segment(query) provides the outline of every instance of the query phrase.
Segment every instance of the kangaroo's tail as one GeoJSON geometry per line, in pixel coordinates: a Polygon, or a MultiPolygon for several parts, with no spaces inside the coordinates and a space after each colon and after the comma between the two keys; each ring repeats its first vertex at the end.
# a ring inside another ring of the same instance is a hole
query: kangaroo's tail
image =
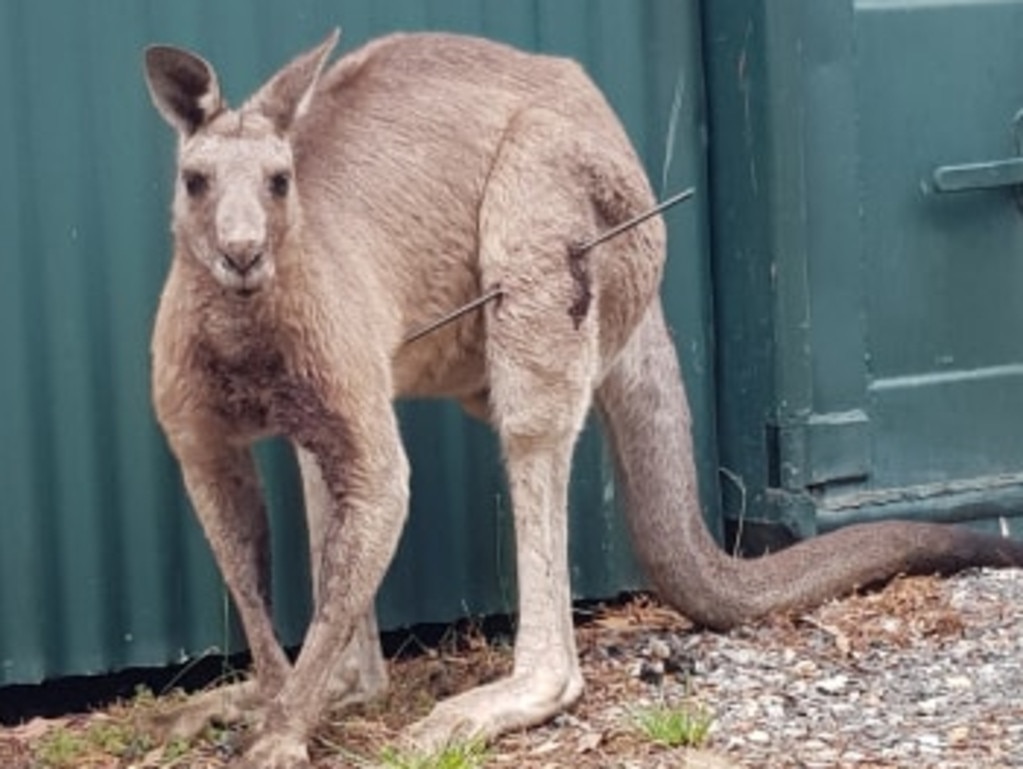
{"type": "Polygon", "coordinates": [[[687,401],[676,358],[659,302],[655,300],[599,388],[596,400],[614,450],[620,482],[624,488],[628,520],[638,558],[660,596],[696,623],[715,629],[725,629],[776,612],[813,605],[840,594],[902,574],[951,573],[972,566],[1023,566],[1023,543],[978,533],[962,527],[923,523],[889,522],[853,526],[799,543],[778,553],[752,560],[733,559],[718,547],[705,525],[699,508],[687,401]]]}

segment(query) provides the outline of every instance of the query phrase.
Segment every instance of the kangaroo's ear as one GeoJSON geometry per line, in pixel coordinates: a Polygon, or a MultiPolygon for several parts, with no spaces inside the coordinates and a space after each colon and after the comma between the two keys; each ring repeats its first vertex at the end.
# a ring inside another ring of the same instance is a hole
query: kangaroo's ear
{"type": "Polygon", "coordinates": [[[295,121],[308,110],[318,79],[329,56],[340,38],[340,29],[335,28],[324,42],[294,59],[277,73],[250,98],[244,108],[258,110],[270,119],[281,133],[287,132],[295,121]]]}
{"type": "Polygon", "coordinates": [[[147,84],[154,104],[163,117],[184,136],[192,135],[224,108],[218,83],[214,70],[204,59],[185,50],[169,46],[156,45],[148,48],[145,53],[145,71],[147,84]]]}

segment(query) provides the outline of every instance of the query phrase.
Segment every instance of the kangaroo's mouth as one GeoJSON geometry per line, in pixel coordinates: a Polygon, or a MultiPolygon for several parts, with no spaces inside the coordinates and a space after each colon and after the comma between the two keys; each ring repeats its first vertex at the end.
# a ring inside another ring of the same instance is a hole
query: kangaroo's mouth
{"type": "Polygon", "coordinates": [[[241,298],[250,298],[262,292],[266,287],[269,282],[269,276],[247,276],[244,278],[236,278],[220,281],[222,287],[226,292],[241,298]]]}
{"type": "Polygon", "coordinates": [[[221,260],[214,262],[212,271],[215,278],[226,291],[243,298],[249,298],[265,289],[272,282],[275,272],[272,261],[268,259],[261,259],[258,264],[243,272],[231,268],[221,260]]]}
{"type": "Polygon", "coordinates": [[[259,275],[247,275],[234,283],[236,284],[226,287],[239,297],[245,299],[250,298],[262,292],[267,286],[270,281],[270,276],[263,274],[259,275]]]}

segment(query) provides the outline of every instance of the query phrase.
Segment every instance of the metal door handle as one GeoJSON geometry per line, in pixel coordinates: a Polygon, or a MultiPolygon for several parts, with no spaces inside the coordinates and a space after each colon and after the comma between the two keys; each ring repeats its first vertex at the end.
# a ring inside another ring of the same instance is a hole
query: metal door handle
{"type": "Polygon", "coordinates": [[[943,166],[936,169],[933,173],[934,188],[939,192],[947,193],[988,189],[1002,187],[1023,185],[1023,156],[998,161],[982,162],[968,164],[943,166]]]}
{"type": "Polygon", "coordinates": [[[1023,199],[1023,109],[1012,119],[1018,156],[1001,160],[942,166],[935,169],[932,175],[934,189],[938,192],[947,193],[991,189],[1003,187],[1015,187],[1018,198],[1023,199]]]}

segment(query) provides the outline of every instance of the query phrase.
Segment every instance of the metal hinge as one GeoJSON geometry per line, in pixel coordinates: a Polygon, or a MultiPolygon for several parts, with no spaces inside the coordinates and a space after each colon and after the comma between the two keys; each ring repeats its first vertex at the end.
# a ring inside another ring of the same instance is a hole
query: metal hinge
{"type": "Polygon", "coordinates": [[[767,452],[769,485],[776,488],[797,491],[837,484],[845,485],[864,480],[870,473],[869,417],[861,410],[855,409],[845,412],[813,414],[785,425],[769,425],[767,433],[768,448],[767,452]]]}

